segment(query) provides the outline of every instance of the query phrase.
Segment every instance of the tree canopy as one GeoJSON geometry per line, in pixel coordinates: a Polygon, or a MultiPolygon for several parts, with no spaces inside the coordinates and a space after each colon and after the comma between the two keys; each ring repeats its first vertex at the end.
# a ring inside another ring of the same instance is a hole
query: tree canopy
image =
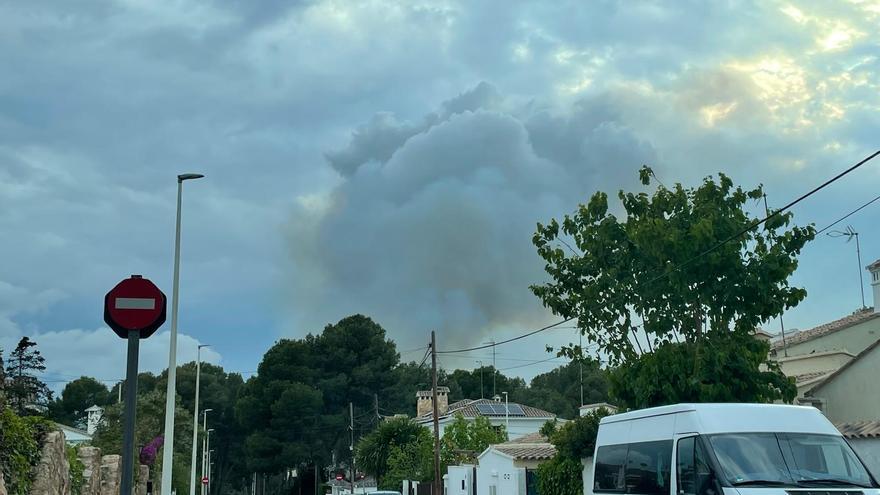
{"type": "MultiPolygon", "coordinates": [[[[670,189],[660,185],[653,194],[618,192],[622,219],[612,212],[606,192],[597,192],[573,214],[537,227],[533,240],[552,280],[531,289],[555,314],[574,319],[588,340],[598,343],[613,365],[665,343],[696,339],[705,333],[736,331],[747,333],[802,301],[806,294],[804,289],[790,286],[787,280],[797,267],[797,254],[815,236],[815,228],[791,226],[792,213],[779,214],[758,228],[758,218],[763,216],[763,188],[746,189],[735,187],[730,177],[719,173],[718,178],[706,177],[698,187],[686,188],[679,183],[670,189]],[[751,201],[759,215],[749,213],[751,201]]],[[[639,173],[644,185],[650,185],[652,171],[646,167],[639,173]]]]}
{"type": "Polygon", "coordinates": [[[94,405],[102,407],[106,406],[112,402],[109,389],[102,383],[91,377],[83,376],[67,384],[62,391],[61,396],[49,404],[49,417],[56,422],[81,427],[85,426],[86,415],[85,410],[94,405]]]}
{"type": "Polygon", "coordinates": [[[6,375],[5,394],[10,406],[20,415],[32,414],[38,411],[40,407],[47,407],[52,398],[52,391],[36,376],[46,370],[45,359],[36,348],[37,344],[25,336],[20,339],[15,349],[9,353],[6,366],[6,375]]]}

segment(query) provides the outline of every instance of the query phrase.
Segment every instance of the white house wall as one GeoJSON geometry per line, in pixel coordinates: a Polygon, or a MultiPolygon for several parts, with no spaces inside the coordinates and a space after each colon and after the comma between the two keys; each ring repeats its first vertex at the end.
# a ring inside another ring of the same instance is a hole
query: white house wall
{"type": "MultiPolygon", "coordinates": [[[[510,426],[508,432],[508,439],[513,440],[539,431],[548,420],[547,418],[510,418],[510,426]]],[[[445,432],[445,428],[453,422],[455,418],[445,418],[439,422],[439,430],[441,439],[445,432]]],[[[505,426],[505,418],[489,417],[488,419],[493,426],[505,426]]],[[[430,421],[421,424],[433,432],[433,425],[430,421]]],[[[474,418],[467,418],[470,422],[474,418]]]]}
{"type": "Polygon", "coordinates": [[[524,469],[515,467],[513,459],[491,450],[480,457],[477,472],[477,495],[488,495],[492,493],[490,486],[496,486],[496,495],[525,495],[524,487],[526,474],[524,469]]]}
{"type": "Polygon", "coordinates": [[[842,352],[835,352],[816,355],[799,356],[793,359],[780,359],[779,362],[781,369],[786,376],[795,376],[815,372],[820,372],[836,370],[853,358],[853,355],[842,352]]]}
{"type": "MultiPolygon", "coordinates": [[[[809,354],[813,352],[820,352],[844,349],[855,355],[859,353],[880,338],[880,318],[874,318],[845,329],[834,332],[808,341],[787,346],[789,357],[809,354]]],[[[778,358],[783,355],[781,348],[777,353],[778,358]]]]}
{"type": "Polygon", "coordinates": [[[880,346],[852,362],[849,366],[814,390],[813,397],[824,399],[824,413],[833,423],[846,423],[867,420],[876,420],[880,414],[880,396],[877,392],[877,382],[880,375],[880,346]]]}

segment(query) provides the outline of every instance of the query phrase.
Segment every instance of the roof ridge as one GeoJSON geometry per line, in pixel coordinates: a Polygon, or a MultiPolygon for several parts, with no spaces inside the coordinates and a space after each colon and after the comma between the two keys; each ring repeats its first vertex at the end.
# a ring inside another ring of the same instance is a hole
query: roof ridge
{"type": "MultiPolygon", "coordinates": [[[[795,333],[785,340],[785,347],[796,344],[804,343],[819,337],[835,332],[840,331],[858,324],[880,316],[880,313],[875,312],[873,308],[862,308],[850,314],[832,321],[795,333]]],[[[779,349],[783,348],[783,342],[781,339],[773,342],[772,349],[779,349]]]]}

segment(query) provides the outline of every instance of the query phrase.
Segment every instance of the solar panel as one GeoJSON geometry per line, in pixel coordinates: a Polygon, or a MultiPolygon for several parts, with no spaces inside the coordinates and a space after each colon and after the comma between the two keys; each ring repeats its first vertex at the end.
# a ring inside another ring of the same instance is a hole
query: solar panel
{"type": "Polygon", "coordinates": [[[509,406],[509,415],[512,416],[525,416],[525,412],[520,404],[512,404],[510,405],[509,406]]]}
{"type": "Polygon", "coordinates": [[[476,406],[479,413],[483,415],[488,416],[497,414],[494,409],[493,404],[478,404],[476,406]]]}

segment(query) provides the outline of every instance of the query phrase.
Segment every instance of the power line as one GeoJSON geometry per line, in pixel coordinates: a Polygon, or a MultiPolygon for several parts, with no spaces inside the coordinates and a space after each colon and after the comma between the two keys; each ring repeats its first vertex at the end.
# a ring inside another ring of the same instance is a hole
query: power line
{"type": "MultiPolygon", "coordinates": [[[[682,263],[647,281],[642,285],[649,285],[669,276],[673,273],[689,265],[695,261],[713,252],[728,243],[742,236],[755,228],[780,215],[799,203],[862,166],[879,155],[880,149],[804,194],[760,220],[754,222],[740,231],[726,238],[704,251],[693,256],[682,263]]],[[[455,350],[437,351],[438,354],[448,354],[465,352],[493,347],[519,340],[556,327],[573,320],[578,317],[571,317],[516,337],[502,341],[469,348],[455,350]]]]}
{"type": "Polygon", "coordinates": [[[880,195],[871,200],[841,217],[817,232],[816,235],[823,233],[836,225],[847,218],[877,201],[880,200],[880,195]]]}
{"type": "Polygon", "coordinates": [[[549,362],[549,361],[557,359],[556,357],[552,357],[546,359],[535,361],[528,363],[510,367],[497,370],[499,371],[504,371],[522,368],[549,362]]]}

